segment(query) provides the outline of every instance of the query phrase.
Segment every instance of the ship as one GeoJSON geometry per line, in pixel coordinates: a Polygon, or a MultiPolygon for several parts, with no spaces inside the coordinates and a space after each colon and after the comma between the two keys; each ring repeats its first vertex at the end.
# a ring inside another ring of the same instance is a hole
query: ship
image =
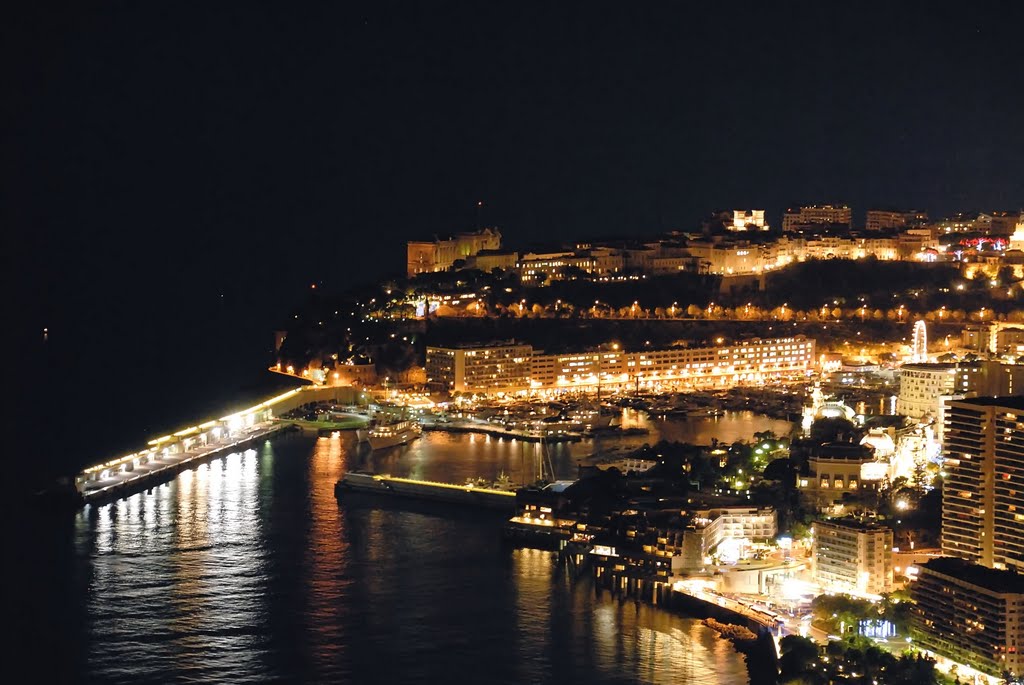
{"type": "Polygon", "coordinates": [[[409,419],[376,421],[366,428],[357,430],[357,436],[360,442],[368,442],[373,451],[406,444],[419,437],[422,432],[422,428],[418,421],[409,419]]]}

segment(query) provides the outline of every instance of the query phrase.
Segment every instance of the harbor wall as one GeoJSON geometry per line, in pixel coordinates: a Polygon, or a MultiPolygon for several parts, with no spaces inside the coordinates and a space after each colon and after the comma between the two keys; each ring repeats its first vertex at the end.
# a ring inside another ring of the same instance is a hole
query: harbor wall
{"type": "Polygon", "coordinates": [[[336,483],[335,494],[339,501],[343,499],[346,492],[358,492],[393,497],[414,499],[464,505],[510,512],[514,511],[516,500],[514,493],[446,483],[441,483],[367,474],[349,473],[336,483]]]}

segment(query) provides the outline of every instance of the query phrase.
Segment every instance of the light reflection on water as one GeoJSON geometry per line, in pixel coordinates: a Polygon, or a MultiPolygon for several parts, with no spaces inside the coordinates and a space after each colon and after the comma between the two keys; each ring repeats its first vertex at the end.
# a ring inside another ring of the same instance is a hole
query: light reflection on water
{"type": "MultiPolygon", "coordinates": [[[[74,553],[62,575],[70,580],[48,593],[41,587],[39,612],[51,612],[57,638],[81,646],[80,660],[64,665],[79,680],[129,682],[285,680],[292,683],[337,680],[356,682],[646,682],[738,683],[746,680],[744,665],[728,644],[695,621],[635,602],[596,594],[588,580],[573,582],[560,572],[551,553],[505,548],[498,535],[500,518],[476,512],[355,501],[337,504],[333,484],[346,469],[362,468],[453,482],[505,472],[520,480],[533,472],[529,461],[543,449],[536,444],[467,435],[428,434],[410,446],[369,455],[358,452],[350,436],[316,439],[289,437],[185,471],[173,481],[109,505],[87,508],[75,518],[74,553]],[[81,619],[61,622],[61,611],[81,619]]],[[[549,446],[551,458],[560,477],[574,476],[577,460],[598,449],[656,441],[656,434],[620,440],[549,446]]],[[[765,427],[744,416],[736,420],[755,431],[765,427]]]]}

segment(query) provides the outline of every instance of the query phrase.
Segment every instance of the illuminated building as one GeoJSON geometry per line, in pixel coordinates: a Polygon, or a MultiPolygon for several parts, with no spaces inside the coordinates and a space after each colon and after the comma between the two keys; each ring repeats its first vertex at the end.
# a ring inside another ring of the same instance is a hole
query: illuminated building
{"type": "Polygon", "coordinates": [[[706,558],[714,551],[722,556],[729,563],[746,557],[745,549],[751,542],[763,542],[773,539],[777,533],[777,515],[773,507],[721,507],[694,511],[684,534],[679,551],[680,559],[674,564],[674,568],[695,569],[702,567],[706,558]]]}
{"type": "Polygon", "coordinates": [[[911,634],[915,644],[996,677],[1006,672],[1020,676],[1024,671],[1024,578],[1021,574],[991,569],[956,558],[942,557],[918,565],[918,579],[910,586],[913,603],[911,618],[911,634]]]}
{"type": "Polygon", "coordinates": [[[878,595],[891,591],[893,582],[892,553],[893,532],[889,528],[852,519],[834,519],[814,522],[813,526],[814,536],[812,552],[816,580],[823,590],[837,592],[878,595]]]}
{"type": "Polygon", "coordinates": [[[484,250],[498,250],[501,246],[501,232],[495,228],[485,228],[477,231],[461,233],[446,239],[435,239],[431,241],[411,241],[407,243],[407,276],[411,278],[418,274],[444,271],[453,266],[456,260],[469,258],[484,250]]]}
{"type": "Polygon", "coordinates": [[[743,241],[733,242],[694,241],[688,244],[689,253],[698,261],[700,272],[721,275],[758,273],[767,268],[769,263],[766,257],[766,250],[761,246],[743,241]]]}
{"type": "Polygon", "coordinates": [[[912,419],[918,420],[938,417],[940,412],[941,397],[953,395],[956,390],[957,363],[913,363],[903,365],[899,370],[899,389],[896,412],[912,419]]]}
{"type": "MultiPolygon", "coordinates": [[[[961,333],[961,343],[963,347],[980,352],[991,352],[997,354],[1007,354],[1015,356],[1024,356],[1024,324],[998,322],[987,324],[966,326],[961,333]]],[[[997,393],[1001,394],[1013,394],[1011,393],[997,393]]]]}
{"type": "Polygon", "coordinates": [[[899,228],[920,225],[928,222],[928,216],[926,212],[915,210],[902,211],[894,210],[871,209],[867,211],[865,226],[868,231],[876,231],[889,228],[899,228]]]}
{"type": "Polygon", "coordinates": [[[770,227],[765,222],[765,210],[734,210],[732,224],[726,226],[727,230],[734,231],[768,231],[770,227]]]}
{"type": "Polygon", "coordinates": [[[447,391],[482,393],[516,392],[529,387],[532,347],[510,341],[483,346],[473,345],[447,348],[443,347],[428,347],[426,353],[427,384],[447,391]]]}
{"type": "Polygon", "coordinates": [[[497,269],[508,270],[516,268],[518,260],[518,252],[493,249],[485,249],[472,256],[467,259],[467,268],[473,268],[488,273],[497,269]]]}
{"type": "Polygon", "coordinates": [[[848,206],[818,205],[811,205],[786,210],[783,219],[783,232],[792,232],[803,226],[820,225],[845,225],[848,229],[852,220],[852,212],[848,206]]]}
{"type": "Polygon", "coordinates": [[[533,359],[532,386],[539,389],[573,389],[593,391],[600,387],[653,387],[660,383],[684,382],[699,386],[729,386],[738,382],[758,382],[805,373],[812,370],[815,361],[813,340],[796,337],[764,340],[757,339],[721,347],[695,348],[675,348],[632,352],[600,351],[550,355],[537,354],[533,359]]]}
{"type": "Polygon", "coordinates": [[[1024,251],[1024,216],[1022,216],[1015,225],[1015,229],[1010,238],[1008,244],[1008,249],[1019,250],[1024,251]]]}
{"type": "Polygon", "coordinates": [[[797,475],[797,486],[812,505],[819,507],[827,507],[841,501],[844,494],[855,494],[866,485],[862,476],[864,465],[875,464],[875,456],[870,446],[850,443],[835,442],[820,445],[813,448],[808,459],[807,474],[797,475]]]}
{"type": "MultiPolygon", "coordinates": [[[[943,405],[953,398],[998,395],[1009,395],[1020,392],[1024,384],[1024,365],[1004,363],[993,360],[978,360],[973,362],[905,364],[899,369],[899,390],[896,412],[923,422],[942,417],[945,410],[943,405]]],[[[936,426],[937,436],[941,439],[943,427],[940,421],[936,426]]]]}
{"type": "Polygon", "coordinates": [[[765,543],[777,535],[777,519],[775,510],[770,507],[721,507],[710,509],[683,511],[670,522],[653,523],[646,517],[624,517],[617,534],[601,536],[606,545],[595,545],[593,561],[603,568],[597,577],[617,576],[665,581],[673,573],[691,571],[703,568],[713,554],[726,563],[733,563],[747,557],[753,543],[765,543]]]}
{"type": "Polygon", "coordinates": [[[728,387],[738,382],[761,382],[805,374],[812,370],[815,362],[814,341],[799,335],[789,338],[744,341],[730,346],[699,348],[675,348],[629,352],[612,349],[548,355],[534,351],[531,346],[500,343],[459,347],[427,347],[426,359],[428,383],[444,390],[477,393],[522,392],[530,390],[564,390],[593,392],[601,388],[655,387],[663,383],[682,383],[704,387],[728,387]]]}
{"type": "Polygon", "coordinates": [[[1014,568],[1024,572],[1024,396],[965,399],[951,402],[947,413],[944,449],[946,476],[943,487],[942,548],[944,553],[992,568],[1014,568]]]}

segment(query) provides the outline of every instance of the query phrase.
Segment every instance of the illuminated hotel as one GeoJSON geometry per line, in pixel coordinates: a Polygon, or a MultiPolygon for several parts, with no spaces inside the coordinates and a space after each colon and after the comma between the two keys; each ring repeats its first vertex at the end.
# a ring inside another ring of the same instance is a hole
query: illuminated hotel
{"type": "Polygon", "coordinates": [[[702,387],[728,387],[738,383],[758,383],[803,375],[812,370],[815,362],[814,341],[801,336],[765,340],[755,339],[728,346],[697,348],[676,348],[627,352],[613,348],[595,351],[550,355],[536,352],[528,345],[503,344],[459,347],[428,347],[426,367],[429,385],[453,391],[480,393],[519,392],[534,390],[571,390],[592,392],[601,388],[652,388],[664,384],[686,384],[702,387]]]}

